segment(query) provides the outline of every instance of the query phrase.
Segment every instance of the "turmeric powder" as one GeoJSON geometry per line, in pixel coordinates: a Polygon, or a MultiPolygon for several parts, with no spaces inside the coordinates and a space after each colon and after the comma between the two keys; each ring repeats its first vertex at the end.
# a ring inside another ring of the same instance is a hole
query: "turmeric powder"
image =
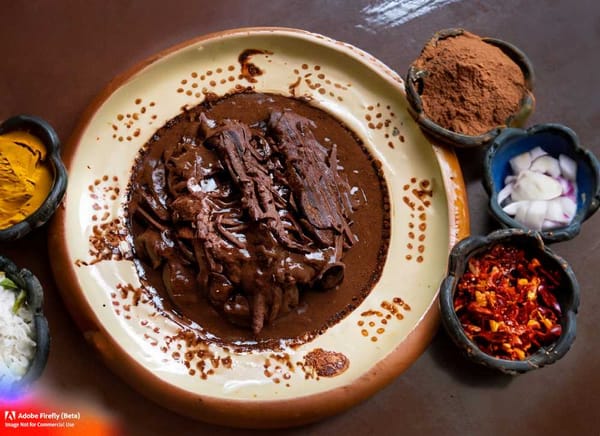
{"type": "Polygon", "coordinates": [[[5,229],[23,220],[37,210],[48,196],[53,183],[53,173],[46,161],[47,150],[41,140],[27,132],[15,131],[0,135],[0,230],[5,229]]]}

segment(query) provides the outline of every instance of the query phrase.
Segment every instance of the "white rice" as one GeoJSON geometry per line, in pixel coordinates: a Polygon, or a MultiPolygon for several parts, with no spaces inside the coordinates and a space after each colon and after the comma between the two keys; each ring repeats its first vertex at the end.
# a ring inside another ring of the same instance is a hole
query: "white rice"
{"type": "MultiPolygon", "coordinates": [[[[0,285],[0,389],[13,383],[21,379],[25,374],[34,355],[36,344],[34,340],[34,333],[33,314],[24,303],[15,314],[12,310],[15,300],[19,294],[19,290],[11,289],[7,289],[0,285]]],[[[0,282],[5,277],[4,273],[0,271],[0,282]]]]}

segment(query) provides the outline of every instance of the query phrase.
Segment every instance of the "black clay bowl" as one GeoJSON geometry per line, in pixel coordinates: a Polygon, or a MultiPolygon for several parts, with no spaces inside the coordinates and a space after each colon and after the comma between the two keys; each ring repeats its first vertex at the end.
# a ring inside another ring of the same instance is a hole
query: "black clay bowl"
{"type": "Polygon", "coordinates": [[[544,124],[534,126],[526,130],[510,128],[505,130],[495,139],[487,150],[484,159],[484,186],[489,196],[489,210],[493,217],[503,226],[507,228],[519,228],[530,230],[524,225],[505,212],[498,201],[498,194],[504,186],[505,177],[513,173],[509,162],[514,157],[535,148],[539,147],[556,159],[561,154],[565,154],[577,163],[577,175],[575,181],[577,188],[577,208],[574,217],[570,223],[564,226],[542,231],[541,235],[546,243],[562,241],[574,238],[580,231],[582,223],[595,213],[600,205],[600,164],[594,154],[582,147],[575,133],[569,128],[559,124],[544,124]]]}
{"type": "Polygon", "coordinates": [[[462,240],[451,250],[447,277],[442,282],[439,299],[443,325],[451,338],[467,358],[476,363],[504,373],[514,375],[540,368],[555,362],[564,356],[570,348],[576,336],[576,315],[579,304],[579,286],[572,270],[565,260],[558,256],[545,246],[539,234],[518,229],[501,229],[484,236],[472,236],[462,240]],[[535,257],[547,268],[558,271],[560,286],[553,292],[562,311],[559,320],[562,330],[558,339],[548,345],[542,346],[523,360],[513,360],[498,358],[484,352],[467,335],[455,310],[454,303],[457,286],[463,275],[468,269],[468,262],[471,257],[479,255],[498,243],[522,248],[528,256],[535,257]]]}
{"type": "Polygon", "coordinates": [[[43,313],[43,289],[38,279],[28,269],[19,269],[12,261],[5,257],[0,256],[0,271],[4,272],[7,278],[11,279],[18,287],[26,292],[27,296],[27,305],[33,314],[33,318],[36,347],[35,353],[26,373],[17,383],[10,386],[0,386],[0,395],[18,395],[18,392],[30,385],[40,377],[47,363],[50,345],[50,335],[47,321],[43,313]]]}
{"type": "Polygon", "coordinates": [[[0,241],[10,241],[18,239],[30,232],[31,230],[41,226],[49,220],[62,200],[67,186],[67,173],[60,154],[60,141],[54,129],[45,121],[37,117],[28,115],[19,115],[8,119],[0,124],[0,134],[16,131],[25,131],[39,138],[47,149],[47,159],[53,171],[54,181],[49,193],[45,200],[38,209],[23,220],[7,228],[0,230],[0,241]]]}
{"type": "MultiPolygon", "coordinates": [[[[413,64],[409,68],[405,83],[407,97],[409,104],[409,112],[426,134],[443,143],[458,147],[476,147],[488,144],[506,127],[521,127],[534,110],[535,102],[533,94],[534,72],[532,64],[526,55],[514,45],[498,39],[483,36],[483,41],[498,48],[518,65],[523,73],[527,90],[520,103],[519,110],[508,118],[503,125],[494,127],[484,134],[474,136],[455,132],[441,126],[428,117],[423,108],[421,96],[427,75],[427,71],[417,69],[413,64]]],[[[439,40],[464,33],[465,29],[447,29],[436,32],[428,44],[432,44],[439,40]]]]}

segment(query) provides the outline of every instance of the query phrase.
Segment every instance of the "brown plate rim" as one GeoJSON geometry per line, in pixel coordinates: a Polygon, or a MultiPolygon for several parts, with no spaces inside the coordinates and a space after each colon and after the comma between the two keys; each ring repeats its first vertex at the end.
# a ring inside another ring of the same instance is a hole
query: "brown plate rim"
{"type": "MultiPolygon", "coordinates": [[[[60,206],[50,225],[49,246],[51,265],[55,279],[61,283],[59,289],[68,310],[86,339],[93,347],[107,366],[145,396],[178,413],[215,424],[247,428],[278,428],[295,426],[319,420],[347,409],[363,401],[388,384],[410,366],[426,349],[438,328],[440,317],[437,292],[416,327],[388,356],[378,362],[351,384],[315,394],[288,399],[247,401],[209,397],[167,384],[132,358],[124,365],[122,357],[126,352],[105,329],[80,291],[74,268],[69,260],[65,229],[66,209],[60,206]]],[[[65,166],[70,169],[79,142],[87,126],[102,103],[131,78],[144,68],[172,53],[199,42],[235,35],[263,33],[281,33],[309,38],[351,50],[359,61],[371,66],[375,63],[379,74],[405,95],[402,79],[388,67],[365,52],[355,47],[312,32],[284,27],[247,27],[211,33],[177,44],[143,60],[111,81],[86,108],[63,151],[65,166]]],[[[469,233],[469,220],[465,186],[459,163],[453,149],[441,145],[431,145],[440,165],[447,197],[450,241],[448,249],[469,233]]]]}

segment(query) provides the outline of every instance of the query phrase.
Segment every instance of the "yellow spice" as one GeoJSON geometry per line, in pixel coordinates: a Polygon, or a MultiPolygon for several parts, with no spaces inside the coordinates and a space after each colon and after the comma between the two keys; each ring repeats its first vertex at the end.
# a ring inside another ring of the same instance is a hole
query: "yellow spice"
{"type": "Polygon", "coordinates": [[[46,162],[47,151],[44,145],[37,137],[25,132],[16,131],[0,135],[0,230],[5,229],[21,221],[38,209],[47,197],[53,183],[52,171],[46,162]]]}

